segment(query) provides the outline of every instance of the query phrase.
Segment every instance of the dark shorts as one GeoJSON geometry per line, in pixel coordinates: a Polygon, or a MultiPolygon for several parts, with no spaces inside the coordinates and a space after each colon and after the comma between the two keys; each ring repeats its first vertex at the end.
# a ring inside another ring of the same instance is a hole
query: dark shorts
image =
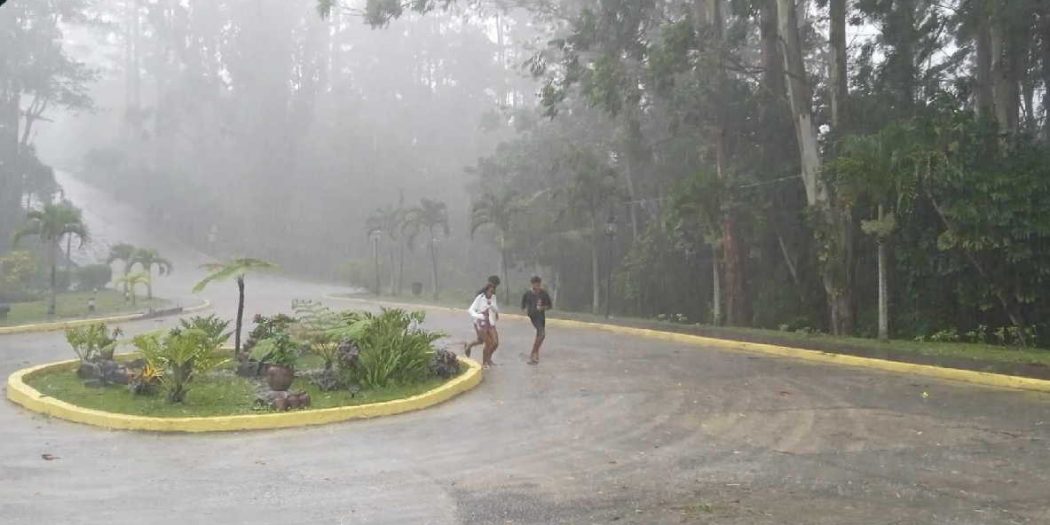
{"type": "Polygon", "coordinates": [[[537,336],[545,336],[545,315],[530,315],[529,317],[536,331],[537,336]]]}

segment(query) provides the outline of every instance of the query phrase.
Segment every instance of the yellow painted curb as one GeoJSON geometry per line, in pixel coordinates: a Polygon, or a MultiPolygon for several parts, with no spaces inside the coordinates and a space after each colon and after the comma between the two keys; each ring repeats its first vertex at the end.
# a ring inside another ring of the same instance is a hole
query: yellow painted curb
{"type": "MultiPolygon", "coordinates": [[[[0,335],[23,333],[30,333],[55,331],[102,322],[107,323],[114,323],[140,320],[148,318],[147,313],[143,312],[115,316],[79,319],[49,323],[30,324],[0,327],[0,335]]],[[[188,308],[184,308],[180,314],[195,312],[209,308],[212,304],[207,299],[202,303],[188,308]]]]}
{"type": "Polygon", "coordinates": [[[385,416],[423,409],[441,403],[475,387],[482,381],[482,369],[476,361],[461,357],[460,361],[466,364],[468,369],[456,378],[432,390],[407,398],[363,405],[274,413],[205,417],[164,418],[128,415],[84,408],[46,396],[30,386],[24,380],[34,375],[74,364],[77,360],[46,364],[17,371],[9,376],[7,384],[7,397],[13,402],[33,411],[66,420],[112,429],[164,432],[208,432],[273,429],[319,425],[357,419],[385,416]]]}
{"type": "MultiPolygon", "coordinates": [[[[910,363],[767,344],[744,342],[656,330],[565,319],[547,318],[548,324],[561,327],[596,329],[624,335],[628,335],[734,351],[741,351],[819,363],[880,370],[889,372],[914,375],[1000,388],[1025,390],[1050,393],[1050,380],[1032,378],[994,373],[910,363]]],[[[461,310],[442,306],[418,305],[328,295],[326,298],[331,299],[392,305],[400,307],[419,308],[457,312],[461,310]]],[[[515,314],[508,314],[501,317],[514,318],[526,318],[515,314]]]]}

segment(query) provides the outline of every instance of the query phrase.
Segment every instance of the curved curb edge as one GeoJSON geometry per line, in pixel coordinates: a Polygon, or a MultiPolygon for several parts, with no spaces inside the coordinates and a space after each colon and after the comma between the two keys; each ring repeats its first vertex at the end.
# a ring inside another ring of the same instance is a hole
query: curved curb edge
{"type": "MultiPolygon", "coordinates": [[[[1026,377],[895,361],[768,344],[744,342],[656,330],[565,319],[547,318],[548,325],[602,330],[618,334],[650,338],[679,343],[715,348],[720,350],[761,354],[770,356],[795,359],[809,362],[878,370],[900,374],[913,375],[999,388],[1050,393],[1050,380],[1046,380],[1026,377]]],[[[401,303],[326,295],[326,299],[338,300],[455,312],[461,310],[449,307],[401,303]]],[[[521,319],[526,317],[514,314],[506,314],[501,317],[521,319]]]]}
{"type": "MultiPolygon", "coordinates": [[[[0,335],[56,331],[74,327],[92,324],[100,322],[109,323],[125,322],[164,317],[164,316],[149,317],[147,313],[137,311],[137,313],[106,317],[88,318],[49,323],[29,324],[0,327],[0,335]]],[[[204,310],[211,307],[211,301],[205,300],[201,303],[184,309],[178,315],[204,310]]]]}
{"type": "Polygon", "coordinates": [[[393,415],[431,407],[472,389],[481,383],[483,376],[480,364],[470,359],[459,357],[469,368],[458,377],[424,393],[406,398],[370,404],[290,412],[225,416],[165,418],[129,415],[84,408],[45,395],[25,383],[25,379],[37,374],[73,364],[76,360],[45,364],[16,371],[9,376],[7,383],[7,396],[9,400],[31,411],[66,420],[111,429],[165,432],[211,432],[274,429],[320,425],[351,420],[393,415]]]}

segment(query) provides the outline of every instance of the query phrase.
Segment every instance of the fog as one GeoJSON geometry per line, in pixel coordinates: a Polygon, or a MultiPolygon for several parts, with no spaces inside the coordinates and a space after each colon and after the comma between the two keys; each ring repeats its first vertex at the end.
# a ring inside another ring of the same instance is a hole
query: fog
{"type": "Polygon", "coordinates": [[[38,260],[34,271],[8,277],[0,302],[39,297],[47,291],[47,243],[12,242],[32,211],[68,199],[82,214],[91,238],[61,234],[63,271],[107,261],[112,246],[127,242],[192,262],[248,256],[275,262],[289,276],[390,295],[418,295],[464,302],[488,275],[500,275],[519,291],[533,274],[542,275],[563,310],[673,322],[907,339],[939,337],[1009,345],[1046,344],[1045,272],[1047,238],[1042,161],[1047,158],[1050,16],[1039,2],[989,2],[996,16],[986,17],[967,2],[779,2],[775,0],[670,2],[417,2],[282,0],[10,0],[0,8],[0,170],[0,257],[27,250],[38,260]],[[133,217],[140,239],[111,222],[133,217]]]}

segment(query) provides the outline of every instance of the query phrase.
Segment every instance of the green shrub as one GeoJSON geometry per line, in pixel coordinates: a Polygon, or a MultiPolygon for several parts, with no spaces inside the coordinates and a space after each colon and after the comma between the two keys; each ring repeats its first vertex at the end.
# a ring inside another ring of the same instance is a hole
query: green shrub
{"type": "Polygon", "coordinates": [[[118,338],[124,333],[118,328],[108,332],[106,324],[101,322],[88,325],[70,328],[65,331],[66,340],[82,362],[92,362],[102,360],[112,360],[114,352],[118,344],[118,338]]]}
{"type": "Polygon", "coordinates": [[[428,378],[430,374],[429,367],[431,356],[434,351],[433,343],[445,334],[424,330],[420,326],[426,315],[422,312],[409,313],[399,309],[384,309],[378,315],[367,312],[361,314],[361,319],[353,322],[347,330],[356,336],[353,341],[361,349],[354,366],[346,371],[353,383],[372,388],[381,388],[393,384],[411,384],[428,378]]]}
{"type": "Polygon", "coordinates": [[[77,290],[82,291],[90,291],[104,288],[112,279],[112,270],[110,266],[106,264],[94,264],[84,266],[77,268],[76,272],[77,290]]]}
{"type": "Polygon", "coordinates": [[[163,337],[155,333],[141,335],[134,338],[133,343],[143,354],[148,364],[160,377],[160,381],[167,393],[167,399],[173,403],[183,402],[189,390],[188,386],[194,378],[221,365],[228,360],[217,353],[218,347],[214,345],[213,340],[206,332],[197,329],[173,330],[163,337]]]}
{"type": "Polygon", "coordinates": [[[253,348],[249,356],[250,360],[262,363],[295,368],[301,353],[301,344],[293,340],[287,332],[280,331],[258,342],[253,348]]]}
{"type": "Polygon", "coordinates": [[[209,339],[209,344],[216,348],[220,347],[228,341],[233,332],[227,331],[230,321],[221,319],[213,313],[207,317],[201,316],[195,316],[189,319],[180,319],[180,330],[187,330],[197,329],[205,333],[209,339]]]}

